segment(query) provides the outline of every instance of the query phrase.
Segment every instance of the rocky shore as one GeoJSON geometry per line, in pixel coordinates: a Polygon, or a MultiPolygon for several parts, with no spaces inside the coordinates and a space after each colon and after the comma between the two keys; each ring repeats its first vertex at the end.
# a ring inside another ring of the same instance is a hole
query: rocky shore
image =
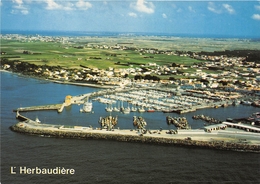
{"type": "Polygon", "coordinates": [[[30,126],[28,123],[20,122],[10,127],[11,130],[16,132],[28,134],[33,135],[39,135],[45,137],[71,138],[80,139],[91,139],[112,140],[125,142],[148,143],[166,145],[184,146],[206,148],[210,149],[229,150],[237,151],[254,152],[260,152],[260,146],[257,144],[250,144],[241,142],[239,143],[230,141],[218,140],[211,140],[207,141],[201,140],[196,140],[192,138],[183,136],[163,134],[156,134],[158,135],[150,134],[140,134],[133,131],[119,130],[110,131],[100,130],[94,130],[91,128],[77,130],[73,129],[61,129],[57,126],[51,127],[53,128],[47,127],[46,129],[45,125],[34,125],[30,126]]]}

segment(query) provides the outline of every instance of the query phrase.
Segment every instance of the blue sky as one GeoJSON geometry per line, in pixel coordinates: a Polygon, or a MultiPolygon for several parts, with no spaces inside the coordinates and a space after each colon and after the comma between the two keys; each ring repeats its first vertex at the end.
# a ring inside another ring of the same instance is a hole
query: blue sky
{"type": "Polygon", "coordinates": [[[220,0],[214,1],[195,1],[187,0],[183,1],[165,0],[156,0],[154,1],[144,0],[54,0],[0,0],[1,14],[1,30],[38,30],[61,31],[92,31],[121,32],[145,32],[156,33],[179,34],[219,35],[222,36],[255,37],[260,38],[260,1],[224,1],[220,0]]]}

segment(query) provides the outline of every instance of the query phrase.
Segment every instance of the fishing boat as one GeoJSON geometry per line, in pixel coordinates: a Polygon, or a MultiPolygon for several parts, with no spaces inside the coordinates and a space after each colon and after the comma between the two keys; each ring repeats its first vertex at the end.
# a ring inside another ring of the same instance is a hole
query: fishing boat
{"type": "Polygon", "coordinates": [[[136,112],[137,110],[138,109],[134,106],[132,106],[131,111],[132,112],[136,112]]]}
{"type": "Polygon", "coordinates": [[[142,112],[140,113],[145,112],[145,109],[143,107],[139,107],[141,108],[138,108],[138,112],[142,112]]]}
{"type": "Polygon", "coordinates": [[[113,110],[112,106],[110,105],[112,104],[109,105],[104,109],[108,112],[112,112],[113,110]]]}
{"type": "Polygon", "coordinates": [[[92,102],[87,102],[89,101],[86,102],[83,104],[83,108],[79,110],[81,111],[79,112],[91,112],[92,110],[92,102]]]}
{"type": "Polygon", "coordinates": [[[146,111],[149,112],[155,112],[155,110],[151,108],[150,108],[146,111]]]}
{"type": "Polygon", "coordinates": [[[42,122],[37,118],[39,117],[36,117],[35,122],[40,123],[42,122]]]}
{"type": "Polygon", "coordinates": [[[123,109],[123,113],[125,114],[129,114],[131,110],[129,106],[129,104],[128,102],[128,107],[124,108],[123,109]]]}
{"type": "Polygon", "coordinates": [[[162,112],[165,113],[172,113],[174,111],[170,109],[162,109],[162,112]]]}
{"type": "Polygon", "coordinates": [[[113,111],[115,112],[119,112],[120,110],[120,106],[118,102],[118,107],[114,106],[116,107],[113,107],[113,111]]]}
{"type": "Polygon", "coordinates": [[[251,104],[256,107],[260,107],[260,100],[256,101],[255,101],[251,104]]]}
{"type": "Polygon", "coordinates": [[[113,110],[115,112],[119,112],[120,110],[116,107],[114,107],[113,110]]]}
{"type": "Polygon", "coordinates": [[[125,114],[129,114],[130,112],[130,108],[128,107],[126,108],[124,108],[123,113],[125,114]]]}
{"type": "Polygon", "coordinates": [[[249,105],[249,107],[252,103],[253,102],[249,101],[244,100],[240,102],[244,105],[249,105]]]}
{"type": "Polygon", "coordinates": [[[240,103],[240,101],[236,101],[238,100],[234,101],[233,101],[232,105],[235,106],[239,105],[240,103]]]}

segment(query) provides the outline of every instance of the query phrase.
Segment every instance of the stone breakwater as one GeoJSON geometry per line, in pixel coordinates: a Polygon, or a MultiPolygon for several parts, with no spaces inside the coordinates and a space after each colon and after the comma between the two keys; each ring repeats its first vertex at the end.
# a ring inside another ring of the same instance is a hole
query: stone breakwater
{"type": "Polygon", "coordinates": [[[18,123],[10,127],[11,130],[17,132],[33,135],[37,135],[49,137],[69,138],[84,139],[91,139],[112,140],[126,142],[148,143],[166,145],[187,146],[213,149],[228,150],[240,151],[251,152],[260,152],[260,145],[255,145],[243,143],[238,143],[222,141],[206,141],[194,140],[187,138],[180,138],[172,136],[171,137],[167,137],[163,135],[158,135],[154,136],[150,135],[145,135],[134,133],[135,132],[127,133],[123,132],[123,130],[114,130],[117,132],[106,131],[102,130],[88,131],[80,131],[60,130],[58,129],[52,130],[41,128],[29,128],[25,126],[23,128],[20,123],[18,123]]]}

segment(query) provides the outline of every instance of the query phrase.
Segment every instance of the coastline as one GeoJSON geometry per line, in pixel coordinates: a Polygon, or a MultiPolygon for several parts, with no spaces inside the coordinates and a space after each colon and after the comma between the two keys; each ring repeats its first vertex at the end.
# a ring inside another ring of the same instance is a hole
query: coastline
{"type": "Polygon", "coordinates": [[[233,142],[232,140],[220,135],[214,137],[214,134],[210,138],[204,134],[210,134],[203,131],[193,130],[186,131],[186,133],[174,134],[169,134],[164,130],[158,131],[152,130],[150,134],[142,134],[138,131],[132,130],[122,130],[116,129],[112,131],[108,131],[104,129],[94,129],[91,127],[80,127],[82,126],[67,127],[63,125],[59,125],[43,124],[30,120],[26,121],[20,122],[10,127],[11,131],[32,135],[38,135],[44,137],[73,138],[71,139],[92,139],[111,140],[123,142],[130,142],[141,143],[154,144],[165,145],[182,146],[195,147],[211,149],[227,150],[260,153],[260,146],[259,144],[239,142],[233,142]]]}
{"type": "Polygon", "coordinates": [[[4,72],[14,74],[20,76],[31,78],[37,79],[40,80],[47,81],[60,84],[64,84],[80,86],[90,87],[97,88],[110,89],[116,87],[116,86],[101,85],[97,84],[84,83],[70,82],[65,82],[57,80],[48,79],[40,77],[28,75],[25,75],[21,73],[18,73],[6,70],[0,69],[0,72],[4,72]]]}
{"type": "MultiPolygon", "coordinates": [[[[209,134],[202,131],[199,133],[193,133],[198,130],[190,130],[185,133],[172,135],[166,133],[166,130],[163,130],[154,134],[140,134],[139,132],[127,130],[118,130],[110,131],[94,129],[87,127],[82,127],[78,126],[74,129],[70,128],[65,128],[60,125],[42,124],[38,124],[33,123],[34,127],[27,123],[25,126],[19,126],[23,123],[25,124],[26,122],[20,122],[10,127],[11,130],[16,132],[33,135],[37,135],[45,137],[71,138],[80,139],[92,139],[111,140],[125,142],[135,142],[140,143],[155,144],[183,146],[195,147],[212,149],[227,150],[239,151],[250,152],[255,152],[259,153],[260,149],[259,140],[254,144],[250,143],[238,142],[223,135],[229,134],[227,132],[220,134],[209,134]],[[206,135],[212,135],[213,138],[205,136],[206,135]],[[187,138],[191,136],[191,140],[187,138]]],[[[23,76],[27,77],[27,75],[1,70],[2,71],[12,73],[23,76]]],[[[235,135],[234,134],[230,134],[230,137],[235,135]]],[[[54,82],[54,81],[47,80],[47,81],[54,82]]],[[[41,78],[37,79],[45,80],[41,78]]]]}
{"type": "Polygon", "coordinates": [[[66,84],[79,86],[83,86],[97,88],[110,89],[115,87],[117,86],[102,85],[95,84],[85,83],[68,82],[64,82],[56,80],[52,80],[48,79],[47,81],[49,81],[60,84],[66,84]]]}

